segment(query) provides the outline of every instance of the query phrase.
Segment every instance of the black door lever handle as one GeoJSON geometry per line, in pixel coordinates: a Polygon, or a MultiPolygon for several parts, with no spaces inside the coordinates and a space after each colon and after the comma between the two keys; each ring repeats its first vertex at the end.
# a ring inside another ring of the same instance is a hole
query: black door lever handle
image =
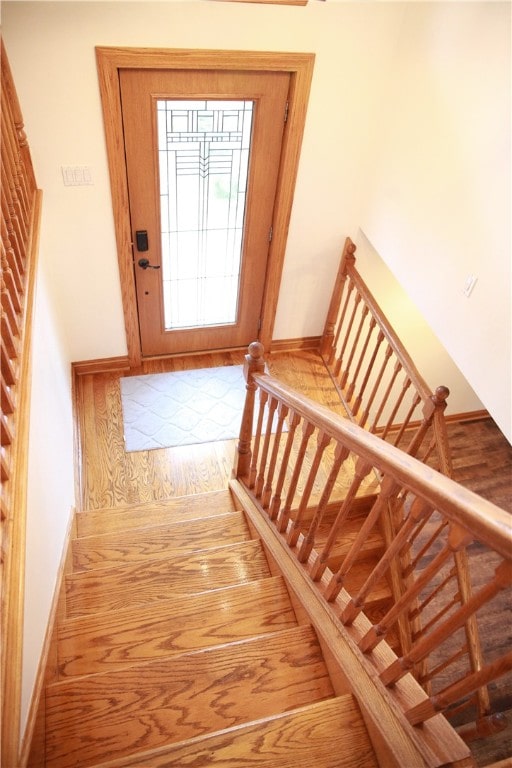
{"type": "Polygon", "coordinates": [[[145,270],[149,268],[156,269],[160,269],[160,265],[154,265],[150,264],[149,259],[145,258],[142,258],[138,260],[138,266],[145,270]]]}

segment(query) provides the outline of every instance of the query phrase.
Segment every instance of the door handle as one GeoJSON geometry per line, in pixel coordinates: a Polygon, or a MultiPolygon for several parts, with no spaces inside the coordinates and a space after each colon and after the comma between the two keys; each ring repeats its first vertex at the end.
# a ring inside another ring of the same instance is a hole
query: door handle
{"type": "Polygon", "coordinates": [[[160,269],[160,265],[154,265],[150,264],[149,259],[145,258],[140,258],[138,261],[138,266],[145,270],[149,268],[156,269],[160,269]]]}

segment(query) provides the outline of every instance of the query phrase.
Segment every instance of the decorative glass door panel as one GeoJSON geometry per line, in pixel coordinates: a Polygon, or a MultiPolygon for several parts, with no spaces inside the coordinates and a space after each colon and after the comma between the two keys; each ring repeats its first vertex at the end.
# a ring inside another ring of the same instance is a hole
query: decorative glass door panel
{"type": "Polygon", "coordinates": [[[121,94],[137,310],[142,353],[146,356],[246,346],[258,337],[266,279],[269,242],[280,161],[290,75],[286,72],[232,72],[168,70],[121,70],[119,77],[121,94]]]}
{"type": "Polygon", "coordinates": [[[231,324],[237,320],[243,232],[249,163],[253,108],[253,101],[171,100],[157,100],[157,113],[162,253],[162,271],[165,330],[231,324]]]}

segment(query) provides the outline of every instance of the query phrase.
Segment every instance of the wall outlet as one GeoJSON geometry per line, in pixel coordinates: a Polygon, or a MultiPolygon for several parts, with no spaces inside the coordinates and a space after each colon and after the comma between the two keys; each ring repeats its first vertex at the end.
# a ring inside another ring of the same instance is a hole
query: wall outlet
{"type": "Polygon", "coordinates": [[[469,298],[473,290],[478,279],[476,275],[470,274],[472,275],[468,275],[464,284],[463,293],[465,296],[469,298]]]}

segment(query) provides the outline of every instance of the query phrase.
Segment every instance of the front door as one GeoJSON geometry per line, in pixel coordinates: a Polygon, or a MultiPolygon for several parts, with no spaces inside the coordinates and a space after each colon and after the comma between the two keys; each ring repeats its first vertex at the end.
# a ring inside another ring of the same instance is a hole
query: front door
{"type": "Polygon", "coordinates": [[[137,303],[142,354],[146,356],[245,346],[258,338],[276,191],[290,79],[288,72],[128,69],[119,72],[137,303]]]}

